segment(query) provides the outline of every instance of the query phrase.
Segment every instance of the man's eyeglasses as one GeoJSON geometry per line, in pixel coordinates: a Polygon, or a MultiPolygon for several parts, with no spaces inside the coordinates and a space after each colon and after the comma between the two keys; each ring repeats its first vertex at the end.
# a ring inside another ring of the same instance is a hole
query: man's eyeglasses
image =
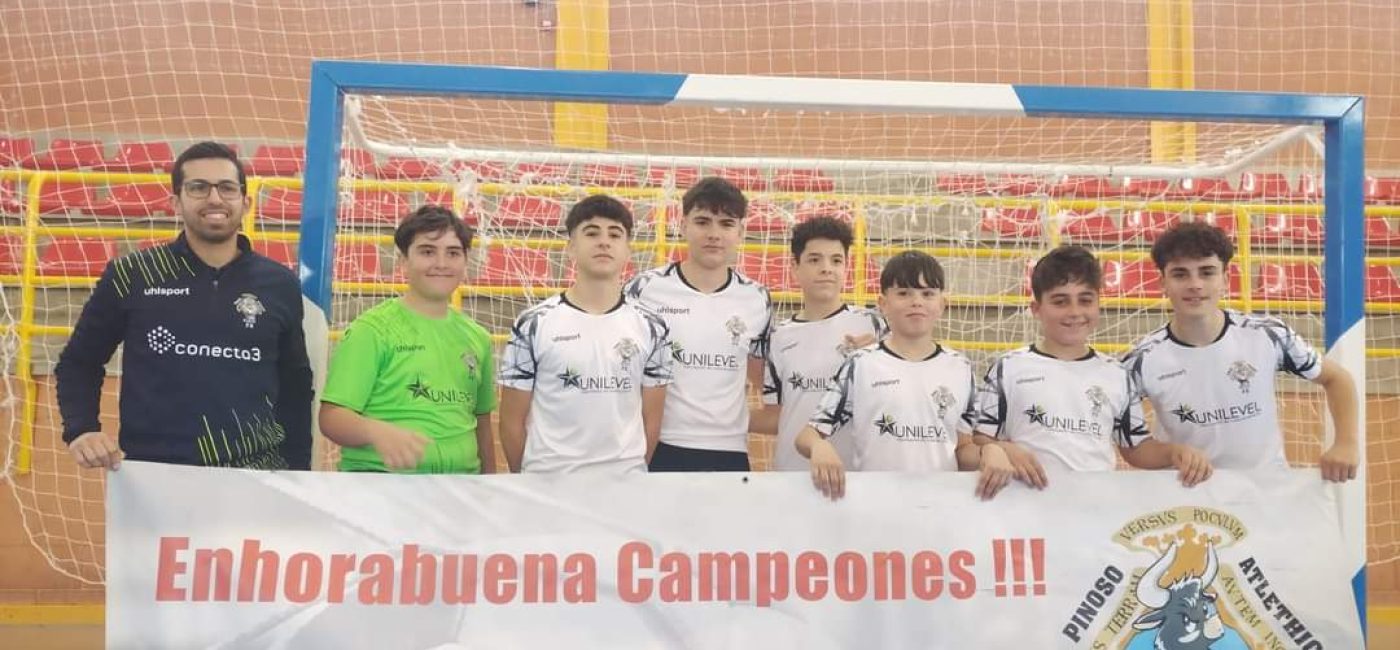
{"type": "Polygon", "coordinates": [[[233,181],[223,181],[216,184],[200,180],[194,180],[183,183],[183,193],[192,198],[201,199],[208,198],[215,187],[222,199],[233,200],[241,198],[243,194],[243,185],[233,181]]]}

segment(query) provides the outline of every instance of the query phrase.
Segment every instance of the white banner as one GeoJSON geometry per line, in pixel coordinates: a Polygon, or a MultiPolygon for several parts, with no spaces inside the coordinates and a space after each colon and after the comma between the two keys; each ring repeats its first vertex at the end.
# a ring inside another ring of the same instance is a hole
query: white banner
{"type": "Polygon", "coordinates": [[[621,479],[581,476],[412,476],[219,470],[129,462],[108,479],[107,642],[110,648],[803,648],[1263,648],[1356,649],[1363,645],[1334,508],[1315,471],[1219,473],[1201,487],[1183,490],[1168,472],[1056,475],[1043,493],[1014,485],[990,503],[973,498],[973,475],[852,474],[844,501],[821,499],[805,474],[666,474],[621,479]]]}

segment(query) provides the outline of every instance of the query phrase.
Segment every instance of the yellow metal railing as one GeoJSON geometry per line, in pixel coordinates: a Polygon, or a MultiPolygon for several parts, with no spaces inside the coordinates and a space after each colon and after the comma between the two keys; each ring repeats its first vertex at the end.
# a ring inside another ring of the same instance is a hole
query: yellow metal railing
{"type": "MultiPolygon", "coordinates": [[[[845,299],[863,305],[870,297],[864,273],[868,259],[915,248],[943,258],[1026,259],[1046,246],[976,247],[972,242],[962,245],[914,246],[869,243],[869,209],[871,205],[935,207],[953,204],[983,207],[1036,207],[1044,210],[1045,233],[1050,247],[1061,242],[1059,215],[1068,210],[1139,209],[1184,213],[1229,212],[1234,215],[1238,233],[1250,233],[1253,214],[1322,214],[1321,205],[1137,200],[1130,198],[1080,199],[1040,199],[1021,197],[973,197],[793,192],[752,192],[750,196],[772,201],[841,203],[852,207],[855,243],[850,254],[857,278],[845,299]]],[[[0,180],[20,180],[26,184],[23,222],[19,225],[0,225],[0,235],[22,237],[24,249],[19,275],[0,275],[0,284],[21,287],[20,320],[14,325],[0,324],[0,333],[18,335],[17,374],[24,392],[16,468],[23,474],[31,467],[37,384],[33,371],[33,338],[70,336],[73,327],[35,324],[35,297],[38,289],[94,287],[97,278],[40,275],[37,248],[42,236],[58,235],[134,240],[132,230],[123,227],[50,225],[41,222],[40,204],[44,185],[49,182],[120,183],[169,183],[167,174],[32,171],[0,169],[0,180]]],[[[550,197],[566,197],[605,192],[620,198],[652,203],[653,238],[633,244],[635,249],[652,251],[654,264],[664,264],[672,249],[685,249],[685,244],[667,237],[669,224],[680,210],[675,188],[584,188],[568,186],[522,186],[485,182],[476,189],[485,196],[516,194],[550,197]]],[[[1321,262],[1319,254],[1255,253],[1248,237],[1238,237],[1241,295],[1222,304],[1247,311],[1320,312],[1322,301],[1260,300],[1252,295],[1252,262],[1321,262]]],[[[301,178],[249,178],[249,193],[254,199],[243,230],[254,241],[297,242],[299,232],[259,229],[260,192],[264,188],[301,188],[301,178]]],[[[345,187],[410,192],[452,192],[455,211],[462,213],[467,203],[450,184],[439,182],[353,179],[341,181],[345,187]]],[[[489,298],[540,298],[559,292],[556,286],[503,287],[469,285],[456,291],[451,302],[459,309],[465,295],[489,298]]],[[[1030,304],[1027,295],[950,295],[948,304],[967,307],[1020,308],[1030,304]]],[[[386,282],[333,282],[336,293],[391,294],[405,290],[406,284],[386,282]]],[[[560,237],[492,238],[490,246],[558,250],[566,244],[560,237]]],[[[1165,309],[1164,298],[1104,298],[1101,305],[1110,309],[1165,309]]],[[[948,341],[948,345],[967,350],[1000,351],[1016,348],[1021,342],[948,341]]],[[[390,234],[338,233],[336,241],[393,244],[390,234]]],[[[1147,250],[1097,251],[1101,259],[1133,261],[1149,258],[1147,250]]],[[[1364,211],[1368,218],[1400,217],[1400,206],[1369,206],[1364,211]]],[[[742,252],[784,253],[786,244],[742,243],[742,252]]],[[[1400,302],[1368,302],[1366,313],[1400,314],[1400,302]]],[[[173,227],[142,230],[140,238],[173,238],[179,230],[173,227]]],[[[1400,358],[1400,348],[1368,348],[1367,358],[1400,358]]],[[[789,303],[801,300],[798,291],[774,291],[774,300],[789,303]]],[[[1367,257],[1366,264],[1400,266],[1400,257],[1367,257]]],[[[1095,346],[1107,352],[1126,351],[1128,343],[1108,343],[1095,346]]],[[[496,333],[492,340],[504,342],[506,334],[496,333]]],[[[331,331],[331,340],[338,340],[342,331],[331,331]]]]}

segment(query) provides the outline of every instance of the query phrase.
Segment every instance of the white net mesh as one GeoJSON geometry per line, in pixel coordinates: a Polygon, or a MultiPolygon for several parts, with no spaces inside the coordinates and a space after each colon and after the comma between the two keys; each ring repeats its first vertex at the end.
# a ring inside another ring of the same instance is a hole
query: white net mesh
{"type": "MultiPolygon", "coordinates": [[[[412,0],[324,5],[248,0],[232,3],[81,0],[62,3],[0,3],[0,275],[7,489],[15,496],[0,507],[0,529],[24,531],[4,538],[5,589],[24,589],[51,600],[99,595],[103,573],[102,482],[96,473],[76,473],[60,443],[50,371],[104,260],[174,233],[160,163],[196,139],[232,141],[258,168],[255,245],[287,262],[294,258],[299,215],[297,154],[258,150],[304,140],[309,63],[316,58],[554,67],[587,64],[564,36],[605,40],[606,67],[617,70],[1142,87],[1159,81],[1210,89],[1356,93],[1368,96],[1367,171],[1383,179],[1400,175],[1396,61],[1400,16],[1390,1],[1195,0],[1190,61],[1163,76],[1149,3],[1127,0],[1023,2],[612,0],[603,15],[568,13],[588,3],[412,0]],[[36,167],[71,167],[71,175],[38,182],[36,167]],[[112,171],[155,172],[149,176],[101,176],[104,160],[112,171]],[[37,210],[25,211],[26,193],[39,186],[37,210]]],[[[1249,219],[1252,238],[1239,268],[1253,289],[1238,306],[1283,315],[1313,343],[1321,344],[1318,195],[1308,184],[1321,166],[1305,135],[1272,125],[1196,125],[1163,150],[1161,128],[1144,122],[956,118],[613,107],[607,112],[605,148],[579,147],[602,129],[583,109],[566,130],[550,103],[361,97],[362,144],[347,133],[346,145],[371,150],[345,177],[333,330],[394,289],[389,227],[406,207],[446,197],[475,214],[487,238],[463,307],[499,335],[519,308],[565,282],[557,218],[581,193],[604,187],[632,201],[642,224],[635,268],[672,257],[677,241],[656,224],[675,222],[673,206],[692,173],[726,173],[752,189],[755,213],[740,265],[785,293],[782,247],[790,223],[818,213],[848,214],[864,231],[851,300],[866,300],[865,270],[899,247],[928,247],[946,262],[958,298],[941,334],[981,360],[1034,334],[1022,310],[1025,263],[1054,243],[1081,240],[1100,252],[1112,284],[1100,344],[1115,351],[1165,318],[1160,303],[1143,293],[1142,256],[1153,229],[1175,218],[1249,219]],[[1122,174],[1122,165],[1230,167],[1227,193],[1122,174]],[[569,157],[585,149],[602,158],[569,157]]],[[[1386,250],[1400,245],[1388,219],[1399,215],[1400,186],[1372,183],[1369,252],[1379,270],[1368,279],[1369,538],[1373,589],[1395,591],[1400,532],[1394,494],[1400,450],[1391,433],[1397,408],[1395,303],[1400,301],[1386,250]]],[[[1291,457],[1306,465],[1316,455],[1320,408],[1316,392],[1293,381],[1279,386],[1291,457]]],[[[118,356],[102,408],[106,427],[115,430],[118,356]]]]}

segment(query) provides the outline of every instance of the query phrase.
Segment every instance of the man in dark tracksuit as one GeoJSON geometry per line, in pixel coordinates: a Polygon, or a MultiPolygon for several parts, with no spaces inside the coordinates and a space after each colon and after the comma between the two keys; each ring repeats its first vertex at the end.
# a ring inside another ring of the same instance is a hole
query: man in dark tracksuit
{"type": "Polygon", "coordinates": [[[122,458],[180,464],[271,469],[310,469],[312,381],[302,326],[302,297],[296,275],[278,263],[252,251],[248,239],[237,233],[249,205],[245,172],[231,149],[207,141],[193,146],[176,159],[172,175],[173,205],[184,221],[184,231],[175,241],[121,257],[109,263],[84,309],[55,369],[64,440],[80,467],[116,467],[122,458]],[[119,411],[119,440],[101,431],[98,416],[105,366],[119,343],[124,344],[119,411]]]}

